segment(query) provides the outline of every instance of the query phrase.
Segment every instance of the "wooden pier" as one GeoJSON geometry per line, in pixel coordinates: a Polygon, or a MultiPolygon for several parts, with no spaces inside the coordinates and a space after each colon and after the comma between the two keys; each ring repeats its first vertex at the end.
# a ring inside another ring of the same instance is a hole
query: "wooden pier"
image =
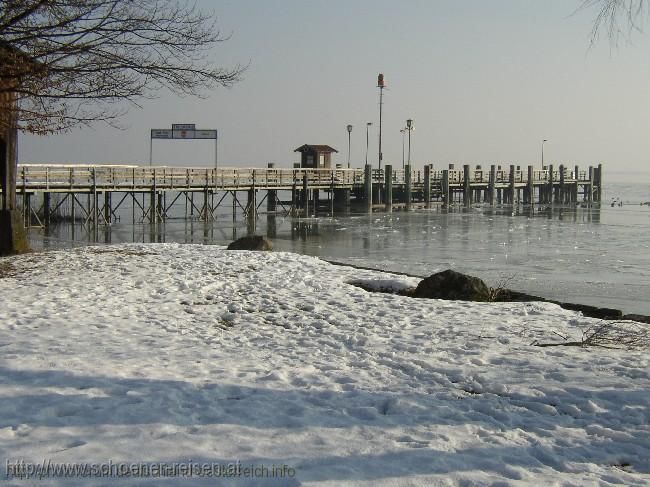
{"type": "Polygon", "coordinates": [[[186,218],[195,218],[207,221],[216,218],[216,210],[224,204],[231,205],[233,220],[239,210],[246,217],[254,219],[266,201],[265,211],[271,213],[280,211],[294,215],[310,215],[324,211],[330,214],[355,206],[369,212],[378,209],[390,211],[395,207],[430,207],[434,204],[468,206],[479,203],[491,205],[600,203],[602,194],[602,164],[582,171],[577,166],[551,165],[544,169],[492,165],[488,168],[464,166],[458,170],[452,165],[442,170],[426,165],[421,170],[395,169],[388,164],[381,171],[366,165],[364,169],[292,169],[276,168],[270,163],[267,168],[191,168],[118,165],[94,165],[24,164],[18,166],[17,194],[22,206],[26,226],[47,226],[54,216],[61,216],[64,207],[65,217],[94,225],[109,225],[116,220],[118,210],[128,201],[131,207],[133,222],[158,223],[168,218],[174,205],[184,204],[186,218]],[[280,199],[281,194],[290,194],[289,199],[280,199]]]}

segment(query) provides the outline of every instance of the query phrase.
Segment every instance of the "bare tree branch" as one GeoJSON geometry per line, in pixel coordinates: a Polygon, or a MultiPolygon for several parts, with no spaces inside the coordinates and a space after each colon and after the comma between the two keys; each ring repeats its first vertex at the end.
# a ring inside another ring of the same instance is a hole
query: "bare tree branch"
{"type": "Polygon", "coordinates": [[[214,87],[229,87],[240,79],[246,66],[237,65],[231,68],[220,68],[210,57],[216,45],[229,39],[218,31],[213,15],[197,9],[196,5],[180,0],[9,0],[0,2],[0,93],[14,93],[18,101],[15,115],[21,130],[39,133],[55,132],[98,121],[114,124],[124,112],[124,101],[137,106],[140,100],[154,98],[162,88],[181,95],[203,96],[214,87]]]}
{"type": "Polygon", "coordinates": [[[611,45],[618,45],[621,35],[628,37],[635,31],[641,32],[648,17],[648,4],[647,0],[583,0],[580,9],[586,9],[597,8],[598,12],[593,24],[591,35],[591,41],[593,45],[599,38],[601,32],[605,31],[611,45]]]}

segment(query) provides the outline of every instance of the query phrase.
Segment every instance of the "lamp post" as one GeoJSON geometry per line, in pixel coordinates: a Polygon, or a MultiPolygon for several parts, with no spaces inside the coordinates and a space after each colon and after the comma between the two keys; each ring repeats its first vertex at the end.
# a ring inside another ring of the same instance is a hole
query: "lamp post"
{"type": "Polygon", "coordinates": [[[548,141],[547,139],[543,139],[541,146],[541,159],[542,169],[544,169],[544,143],[548,141]]]}
{"type": "Polygon", "coordinates": [[[406,129],[408,132],[408,164],[410,168],[411,162],[411,133],[414,129],[413,124],[413,120],[409,118],[406,122],[406,129]]]}
{"type": "Polygon", "coordinates": [[[402,168],[404,171],[405,167],[405,137],[406,129],[404,128],[399,130],[402,135],[402,168]]]}
{"type": "Polygon", "coordinates": [[[350,167],[350,159],[351,139],[351,134],[353,126],[350,124],[347,125],[348,139],[348,159],[347,164],[348,170],[350,167]]]}
{"type": "Polygon", "coordinates": [[[369,142],[369,127],[372,126],[372,122],[367,122],[366,125],[366,148],[365,163],[367,166],[368,162],[368,158],[369,142]]]}
{"type": "Polygon", "coordinates": [[[379,169],[380,171],[383,157],[382,150],[382,119],[383,97],[383,90],[385,86],[384,75],[380,73],[378,76],[377,88],[378,87],[380,91],[379,104],[379,151],[378,155],[379,169]]]}

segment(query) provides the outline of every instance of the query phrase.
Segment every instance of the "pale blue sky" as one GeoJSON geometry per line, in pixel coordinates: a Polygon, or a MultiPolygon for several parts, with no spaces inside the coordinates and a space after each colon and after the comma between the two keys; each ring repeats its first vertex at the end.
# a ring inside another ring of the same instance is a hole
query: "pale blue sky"
{"type": "MultiPolygon", "coordinates": [[[[633,35],[632,41],[612,50],[605,39],[589,50],[590,30],[596,11],[575,11],[581,0],[409,0],[401,2],[382,0],[247,0],[205,1],[199,3],[216,13],[222,32],[232,32],[232,39],[217,46],[213,58],[222,65],[251,62],[242,82],[230,89],[218,89],[203,100],[180,98],[162,92],[160,100],[145,101],[142,110],[134,109],[122,121],[129,129],[121,131],[102,126],[49,137],[22,136],[19,157],[21,162],[148,163],[150,128],[167,128],[173,123],[195,123],[202,128],[219,129],[219,161],[222,166],[263,166],[272,161],[280,167],[290,167],[297,157],[292,150],[304,143],[330,144],[340,151],[335,162],[347,163],[347,123],[352,124],[352,165],[360,168],[365,158],[365,123],[372,122],[369,162],[377,165],[378,91],[375,84],[378,72],[384,73],[386,81],[383,136],[384,162],[402,166],[402,137],[399,131],[408,117],[414,119],[416,128],[412,135],[412,159],[416,168],[428,162],[440,168],[451,162],[540,164],[540,141],[546,137],[545,157],[548,162],[588,165],[604,162],[609,171],[650,170],[650,33],[633,35]]],[[[154,161],[161,164],[202,166],[213,165],[213,144],[208,141],[154,142],[154,161]]]]}

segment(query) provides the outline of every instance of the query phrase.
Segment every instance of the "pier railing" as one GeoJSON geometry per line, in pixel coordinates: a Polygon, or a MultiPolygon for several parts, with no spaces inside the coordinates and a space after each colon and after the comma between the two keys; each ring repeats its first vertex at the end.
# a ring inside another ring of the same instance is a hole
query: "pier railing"
{"type": "Polygon", "coordinates": [[[76,189],[109,189],[126,191],[145,188],[174,189],[178,190],[204,188],[232,189],[256,187],[261,189],[268,188],[289,188],[303,185],[305,180],[310,187],[349,186],[363,183],[363,171],[352,169],[309,169],[207,168],[192,168],[92,165],[50,165],[24,164],[19,166],[17,185],[19,189],[46,190],[50,191],[76,189]]]}
{"type": "MultiPolygon", "coordinates": [[[[18,168],[17,189],[29,191],[58,191],[87,190],[138,191],[155,189],[168,190],[192,190],[209,189],[234,190],[254,187],[261,189],[289,189],[293,187],[302,187],[306,182],[309,187],[347,187],[364,186],[364,169],[341,169],[225,168],[185,168],[161,166],[157,167],[129,165],[90,165],[20,164],[18,168]]],[[[552,178],[549,170],[534,170],[532,176],[533,183],[563,180],[577,182],[589,181],[589,172],[564,168],[562,175],[560,170],[553,170],[552,178]]],[[[510,169],[495,169],[494,180],[495,185],[522,184],[528,182],[528,171],[515,170],[511,177],[510,169]]],[[[469,184],[489,184],[491,170],[471,169],[469,175],[469,184]]],[[[455,186],[465,184],[464,170],[447,170],[449,184],[455,186]]],[[[398,185],[407,183],[404,169],[393,169],[392,183],[398,185]]],[[[417,186],[425,183],[424,170],[412,170],[411,175],[411,184],[417,186]]],[[[383,183],[385,179],[385,169],[372,169],[372,183],[383,183]]],[[[443,181],[443,170],[430,170],[431,183],[443,181]]]]}

